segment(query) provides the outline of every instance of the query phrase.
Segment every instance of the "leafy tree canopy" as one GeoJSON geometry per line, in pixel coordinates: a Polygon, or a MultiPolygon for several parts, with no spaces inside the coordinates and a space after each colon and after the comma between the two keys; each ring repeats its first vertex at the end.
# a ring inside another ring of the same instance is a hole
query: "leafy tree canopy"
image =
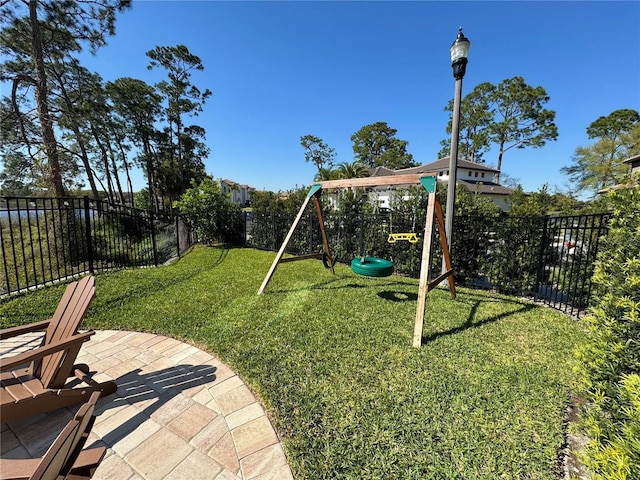
{"type": "Polygon", "coordinates": [[[321,138],[311,135],[305,135],[300,137],[300,143],[305,151],[305,161],[312,163],[315,165],[319,172],[326,168],[330,170],[333,168],[333,163],[335,156],[335,150],[327,145],[321,138]]]}
{"type": "Polygon", "coordinates": [[[360,162],[368,168],[373,168],[382,166],[393,169],[397,169],[408,168],[416,165],[411,154],[407,152],[408,141],[402,140],[395,137],[397,130],[388,126],[386,122],[377,122],[369,125],[366,125],[352,135],[353,149],[356,161],[360,162]]]}
{"type": "MultiPolygon", "coordinates": [[[[533,192],[529,194],[525,193],[520,185],[516,187],[514,192],[510,195],[509,199],[511,206],[509,214],[513,216],[542,216],[555,213],[567,215],[576,214],[583,211],[586,207],[585,203],[567,194],[557,191],[550,193],[548,184],[544,184],[537,192],[533,192]]],[[[600,213],[604,210],[600,208],[588,213],[600,213]]]]}
{"type": "Polygon", "coordinates": [[[303,186],[291,190],[287,192],[280,192],[260,191],[252,193],[252,207],[254,215],[281,214],[295,215],[299,210],[306,198],[309,191],[309,187],[303,186]]]}
{"type": "MultiPolygon", "coordinates": [[[[550,98],[542,86],[534,87],[527,84],[522,77],[517,76],[503,81],[497,85],[486,82],[478,85],[462,100],[460,121],[461,141],[461,154],[474,161],[481,161],[482,155],[494,146],[498,148],[497,169],[501,171],[503,155],[512,148],[543,147],[548,140],[556,140],[558,132],[554,122],[555,112],[544,107],[550,98]]],[[[439,153],[447,153],[450,139],[446,139],[441,142],[446,148],[439,153]]],[[[453,101],[444,110],[453,112],[453,101]]],[[[451,118],[447,130],[451,133],[451,118]]]]}
{"type": "Polygon", "coordinates": [[[350,162],[342,162],[337,168],[337,178],[344,179],[369,177],[369,172],[367,168],[363,163],[358,161],[350,162]]]}
{"type": "MultiPolygon", "coordinates": [[[[473,162],[484,163],[483,154],[489,150],[488,131],[487,127],[493,119],[494,115],[490,107],[490,94],[494,87],[489,83],[484,83],[479,85],[462,99],[460,110],[460,134],[458,150],[459,157],[473,162]]],[[[444,158],[450,156],[451,146],[451,136],[440,142],[443,147],[438,154],[438,158],[444,158]]],[[[451,135],[452,130],[452,116],[450,114],[446,132],[451,135]]],[[[453,112],[454,100],[451,99],[444,111],[453,112]]]]}
{"type": "MultiPolygon", "coordinates": [[[[105,45],[107,36],[114,34],[116,13],[130,6],[130,0],[23,0],[23,1],[0,1],[0,50],[4,54],[1,67],[2,79],[12,83],[12,106],[21,129],[22,139],[29,160],[41,163],[44,167],[47,185],[55,195],[62,196],[66,192],[63,176],[69,173],[64,169],[66,160],[56,139],[55,120],[59,105],[54,105],[62,89],[51,91],[61,85],[54,85],[53,76],[59,84],[61,70],[65,64],[77,62],[72,56],[88,46],[92,52],[105,45]],[[37,124],[38,138],[27,136],[27,130],[36,131],[28,123],[37,124]],[[36,157],[35,150],[44,151],[46,162],[36,157]],[[31,148],[36,141],[43,148],[31,148]],[[24,109],[36,113],[24,114],[24,109]]],[[[86,174],[91,176],[91,171],[87,169],[86,174]]]]}
{"type": "Polygon", "coordinates": [[[637,111],[629,109],[622,109],[613,112],[607,116],[600,117],[589,125],[586,130],[589,139],[595,139],[594,143],[588,146],[581,146],[576,149],[571,165],[561,168],[561,172],[569,176],[570,180],[575,184],[578,191],[596,193],[604,188],[612,186],[620,182],[623,176],[627,174],[629,168],[624,160],[640,152],[640,115],[637,111]]]}

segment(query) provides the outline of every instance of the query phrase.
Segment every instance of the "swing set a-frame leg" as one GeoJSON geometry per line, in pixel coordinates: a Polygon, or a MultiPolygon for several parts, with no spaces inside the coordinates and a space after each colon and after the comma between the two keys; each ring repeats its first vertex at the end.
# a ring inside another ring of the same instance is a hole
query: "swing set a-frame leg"
{"type": "Polygon", "coordinates": [[[406,177],[393,177],[394,181],[390,183],[374,183],[370,178],[350,180],[347,184],[345,180],[324,182],[324,185],[318,184],[314,185],[309,192],[298,213],[257,294],[262,294],[272,277],[279,263],[294,260],[301,260],[307,258],[320,258],[315,255],[309,255],[283,260],[283,256],[286,248],[311,199],[313,197],[321,230],[324,250],[333,274],[333,261],[329,249],[328,241],[322,217],[322,210],[319,199],[323,186],[330,188],[344,188],[356,185],[361,186],[374,186],[378,184],[401,184],[419,181],[429,193],[424,235],[417,306],[413,340],[413,347],[421,347],[427,294],[445,279],[448,279],[451,296],[455,299],[456,295],[448,243],[446,236],[442,209],[437,192],[436,174],[406,177]],[[435,220],[437,220],[445,265],[445,272],[430,282],[430,263],[435,220]],[[337,186],[335,182],[341,182],[337,186]]]}
{"type": "Polygon", "coordinates": [[[417,348],[421,347],[422,342],[423,328],[427,293],[434,288],[446,278],[449,280],[449,287],[452,298],[456,298],[455,283],[454,285],[453,273],[445,230],[442,209],[438,196],[435,190],[429,192],[422,254],[418,296],[413,341],[413,346],[417,348]],[[429,283],[431,251],[433,235],[434,217],[437,218],[438,226],[446,269],[447,271],[429,283]]]}
{"type": "Polygon", "coordinates": [[[319,193],[313,195],[313,198],[318,219],[323,243],[323,250],[326,256],[327,263],[328,267],[333,275],[335,275],[334,264],[333,258],[331,254],[330,249],[328,238],[325,227],[324,222],[322,211],[322,207],[319,198],[319,193]]]}
{"type": "Polygon", "coordinates": [[[328,239],[326,233],[323,221],[321,205],[319,199],[322,189],[321,185],[317,184],[312,187],[304,201],[285,239],[259,289],[257,294],[262,294],[264,290],[270,281],[279,263],[281,263],[286,248],[311,199],[313,198],[320,225],[324,248],[332,273],[334,273],[333,262],[329,249],[328,239]]]}

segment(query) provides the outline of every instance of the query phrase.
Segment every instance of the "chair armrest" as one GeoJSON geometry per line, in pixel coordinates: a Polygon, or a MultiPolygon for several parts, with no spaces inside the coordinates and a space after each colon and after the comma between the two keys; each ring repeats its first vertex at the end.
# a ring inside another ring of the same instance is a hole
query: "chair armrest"
{"type": "Polygon", "coordinates": [[[0,461],[0,480],[28,480],[37,468],[42,458],[24,459],[10,459],[2,458],[0,461]]]}
{"type": "MultiPolygon", "coordinates": [[[[32,475],[41,462],[42,458],[20,459],[3,459],[0,459],[0,480],[28,480],[32,475]]],[[[84,450],[82,450],[74,463],[69,476],[64,478],[70,479],[72,478],[85,479],[90,478],[92,471],[96,469],[106,454],[106,447],[97,447],[84,450]]]]}
{"type": "Polygon", "coordinates": [[[45,330],[48,326],[51,320],[45,320],[43,321],[20,326],[12,327],[0,330],[0,340],[14,337],[22,334],[45,330]]]}
{"type": "Polygon", "coordinates": [[[106,447],[96,447],[82,450],[75,461],[66,479],[76,478],[76,476],[80,478],[91,478],[94,472],[100,464],[105,455],[107,450],[106,447]]]}
{"type": "Polygon", "coordinates": [[[89,340],[91,336],[95,334],[95,331],[91,330],[86,332],[74,335],[72,337],[45,345],[26,352],[9,357],[0,359],[0,371],[6,371],[14,369],[22,365],[44,357],[60,351],[63,351],[72,346],[77,345],[89,340]]]}

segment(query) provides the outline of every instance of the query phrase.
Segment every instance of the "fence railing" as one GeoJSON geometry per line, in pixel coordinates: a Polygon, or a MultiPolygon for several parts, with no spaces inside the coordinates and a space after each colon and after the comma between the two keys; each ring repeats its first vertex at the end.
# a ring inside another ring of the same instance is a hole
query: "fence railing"
{"type": "MultiPolygon", "coordinates": [[[[83,273],[136,266],[155,266],[183,253],[196,240],[181,217],[155,215],[145,211],[84,198],[6,198],[0,198],[0,296],[83,273]]],[[[455,217],[451,255],[457,284],[492,289],[506,293],[530,297],[575,316],[582,314],[589,305],[591,297],[591,278],[600,240],[608,231],[609,214],[556,217],[455,217]]],[[[418,278],[420,270],[422,242],[388,242],[389,233],[416,233],[420,238],[425,227],[412,215],[391,214],[327,214],[324,218],[332,254],[336,260],[348,264],[355,257],[365,255],[393,259],[396,273],[418,278]]],[[[275,251],[279,249],[294,219],[293,215],[271,214],[259,215],[244,211],[241,226],[245,245],[275,251]]],[[[317,216],[311,213],[302,217],[288,247],[288,253],[300,254],[319,253],[323,248],[317,216]]],[[[440,242],[435,237],[431,270],[438,273],[441,260],[440,242]]]]}
{"type": "MultiPolygon", "coordinates": [[[[459,216],[455,218],[452,247],[452,260],[457,284],[491,289],[510,294],[530,297],[575,316],[582,315],[588,306],[591,296],[591,278],[600,240],[608,231],[609,214],[560,217],[471,217],[459,216]]],[[[348,263],[355,257],[365,255],[392,259],[396,273],[419,278],[422,243],[388,242],[389,233],[416,233],[420,238],[425,227],[413,215],[365,214],[352,215],[328,214],[324,219],[332,254],[339,262],[348,263]]],[[[293,215],[253,215],[251,235],[247,237],[247,243],[253,247],[275,251],[279,249],[294,219],[293,215]]],[[[298,254],[319,253],[322,249],[322,241],[316,214],[311,213],[302,217],[289,243],[287,253],[298,254]]],[[[434,237],[432,264],[432,271],[439,274],[442,254],[439,240],[434,237]]]]}
{"type": "Polygon", "coordinates": [[[555,217],[546,217],[543,230],[542,245],[539,255],[536,298],[569,314],[577,315],[583,312],[590,303],[592,290],[592,277],[601,239],[608,233],[610,214],[605,214],[555,217]]]}
{"type": "Polygon", "coordinates": [[[103,201],[84,198],[0,197],[0,256],[2,263],[0,274],[0,295],[22,291],[33,287],[84,273],[135,266],[155,266],[183,253],[194,241],[194,237],[180,217],[158,215],[130,207],[113,205],[103,201]]]}

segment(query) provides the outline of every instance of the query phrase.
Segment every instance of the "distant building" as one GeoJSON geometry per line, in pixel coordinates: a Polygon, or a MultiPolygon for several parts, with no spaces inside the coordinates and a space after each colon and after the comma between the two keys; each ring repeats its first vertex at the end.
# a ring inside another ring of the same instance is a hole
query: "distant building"
{"type": "Polygon", "coordinates": [[[640,173],[640,154],[631,157],[625,160],[624,163],[626,163],[630,165],[631,169],[631,174],[640,173]]]}
{"type": "Polygon", "coordinates": [[[250,205],[251,199],[251,193],[255,191],[255,188],[240,184],[228,179],[220,179],[219,181],[222,193],[228,196],[229,201],[242,207],[246,207],[250,205]]]}
{"type": "MultiPolygon", "coordinates": [[[[496,183],[496,176],[500,171],[474,162],[458,159],[457,166],[457,186],[467,188],[470,192],[479,194],[489,198],[504,211],[508,211],[511,207],[507,197],[515,191],[510,188],[496,183]]],[[[379,176],[430,173],[436,174],[439,184],[447,185],[449,180],[449,156],[436,161],[416,167],[397,170],[392,170],[385,167],[379,167],[370,170],[370,175],[375,177],[379,176]]],[[[383,208],[390,208],[391,189],[384,187],[376,187],[373,194],[376,198],[379,206],[383,208]]]]}

